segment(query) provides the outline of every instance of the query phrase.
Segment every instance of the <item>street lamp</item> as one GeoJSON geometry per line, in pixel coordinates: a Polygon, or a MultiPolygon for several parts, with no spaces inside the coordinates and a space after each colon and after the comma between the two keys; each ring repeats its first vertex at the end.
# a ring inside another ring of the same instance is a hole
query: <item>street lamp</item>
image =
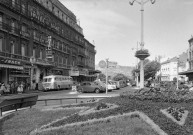
{"type": "MultiPolygon", "coordinates": [[[[138,88],[138,83],[139,85],[138,80],[139,72],[135,72],[136,85],[138,88]]],[[[138,57],[136,60],[136,70],[138,70],[138,57]]],[[[136,48],[132,48],[132,50],[134,50],[138,51],[138,41],[137,43],[137,47],[136,48]]]]}
{"type": "Polygon", "coordinates": [[[133,5],[135,1],[136,2],[140,5],[141,5],[141,11],[140,9],[141,13],[141,43],[140,41],[141,52],[138,52],[142,54],[139,54],[135,55],[136,57],[140,59],[140,67],[141,65],[140,70],[140,88],[144,88],[144,74],[143,63],[145,58],[149,56],[148,50],[145,55],[143,52],[144,48],[144,25],[143,27],[144,23],[143,21],[144,21],[143,17],[144,19],[143,15],[144,9],[144,5],[150,1],[153,5],[155,2],[155,0],[131,0],[133,1],[129,1],[130,5],[133,5]]]}

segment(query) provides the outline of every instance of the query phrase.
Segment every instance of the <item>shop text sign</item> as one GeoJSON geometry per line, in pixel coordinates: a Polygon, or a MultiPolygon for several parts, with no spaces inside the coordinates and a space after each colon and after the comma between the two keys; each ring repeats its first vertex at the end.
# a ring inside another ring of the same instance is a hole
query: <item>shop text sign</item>
{"type": "Polygon", "coordinates": [[[20,61],[9,59],[0,58],[0,63],[3,64],[8,64],[17,65],[21,65],[21,61],[20,61]]]}

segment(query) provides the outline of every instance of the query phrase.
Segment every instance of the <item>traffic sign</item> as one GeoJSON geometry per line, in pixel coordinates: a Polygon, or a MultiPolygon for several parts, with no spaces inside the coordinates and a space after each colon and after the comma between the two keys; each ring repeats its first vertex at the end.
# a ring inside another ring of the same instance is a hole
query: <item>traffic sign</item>
{"type": "Polygon", "coordinates": [[[99,67],[101,68],[105,68],[106,66],[106,62],[103,60],[102,59],[99,63],[99,67]]]}

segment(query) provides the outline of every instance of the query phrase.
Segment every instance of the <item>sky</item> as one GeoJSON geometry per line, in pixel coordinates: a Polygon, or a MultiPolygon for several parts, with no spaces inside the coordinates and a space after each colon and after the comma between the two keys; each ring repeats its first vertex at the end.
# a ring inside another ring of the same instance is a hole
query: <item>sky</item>
{"type": "MultiPolygon", "coordinates": [[[[75,14],[77,19],[80,20],[80,26],[82,27],[85,38],[91,43],[93,43],[97,52],[95,58],[95,62],[96,66],[101,60],[109,59],[109,61],[113,61],[118,62],[118,65],[125,66],[135,66],[137,62],[137,59],[134,55],[138,44],[138,49],[140,47],[138,43],[141,41],[141,17],[140,6],[136,1],[132,7],[128,2],[132,0],[60,0],[67,8],[75,14]]],[[[144,41],[145,43],[144,48],[149,50],[150,54],[149,60],[154,60],[156,56],[160,55],[167,57],[172,57],[177,56],[186,51],[187,51],[189,45],[188,41],[193,34],[193,0],[156,0],[155,4],[151,4],[151,2],[146,3],[144,7],[144,41]]]]}

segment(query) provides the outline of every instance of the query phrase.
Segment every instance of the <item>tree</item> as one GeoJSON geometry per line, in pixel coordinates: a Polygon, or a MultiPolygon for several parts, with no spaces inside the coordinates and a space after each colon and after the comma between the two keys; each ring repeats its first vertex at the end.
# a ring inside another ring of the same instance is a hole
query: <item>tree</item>
{"type": "Polygon", "coordinates": [[[106,81],[106,76],[102,73],[99,74],[99,79],[102,81],[106,81]]]}
{"type": "Polygon", "coordinates": [[[128,78],[123,74],[119,73],[113,77],[113,80],[116,81],[123,80],[127,80],[128,78]]]}
{"type": "Polygon", "coordinates": [[[155,78],[155,76],[158,70],[159,71],[160,70],[160,66],[161,66],[159,62],[155,61],[151,61],[147,63],[146,63],[144,67],[144,77],[145,79],[149,79],[150,77],[155,78]]]}
{"type": "MultiPolygon", "coordinates": [[[[144,79],[146,80],[150,78],[150,77],[154,78],[156,73],[160,70],[160,66],[161,66],[159,62],[157,61],[150,61],[149,59],[145,59],[144,62],[144,79]]],[[[138,67],[138,69],[134,69],[132,72],[133,76],[135,75],[135,72],[140,70],[140,61],[138,64],[139,69],[138,67]]],[[[140,76],[140,73],[139,71],[139,75],[140,76]]],[[[139,77],[139,79],[141,78],[139,77]]]]}

